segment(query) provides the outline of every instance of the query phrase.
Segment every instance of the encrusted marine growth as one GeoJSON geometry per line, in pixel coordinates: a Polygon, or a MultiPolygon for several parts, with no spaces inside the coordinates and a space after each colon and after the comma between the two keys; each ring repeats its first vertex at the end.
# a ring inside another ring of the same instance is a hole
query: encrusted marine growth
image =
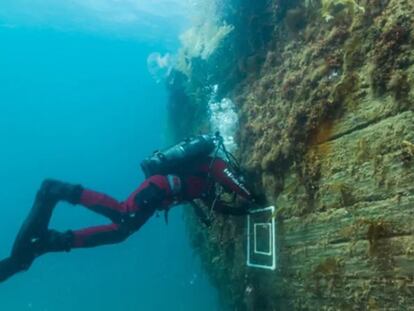
{"type": "Polygon", "coordinates": [[[375,66],[372,72],[372,79],[373,89],[376,94],[382,95],[388,90],[392,90],[396,98],[400,100],[400,99],[408,94],[409,90],[409,86],[407,82],[407,77],[404,72],[400,71],[405,69],[410,65],[410,61],[404,53],[404,52],[408,52],[410,35],[412,24],[411,18],[404,16],[400,16],[397,21],[390,26],[385,31],[378,35],[377,42],[375,49],[374,64],[375,66]]]}
{"type": "Polygon", "coordinates": [[[229,9],[224,16],[225,22],[235,26],[234,30],[208,62],[193,59],[193,77],[182,85],[189,99],[192,122],[189,131],[206,130],[208,126],[203,110],[208,92],[203,87],[205,81],[225,84],[220,95],[231,98],[235,103],[240,125],[237,135],[238,151],[247,179],[266,195],[268,202],[276,205],[278,270],[267,273],[245,267],[245,219],[216,218],[213,226],[205,231],[190,216],[191,235],[214,282],[233,310],[370,310],[393,309],[396,300],[405,309],[414,304],[414,282],[412,275],[414,241],[412,225],[414,142],[414,35],[413,28],[414,2],[405,0],[277,0],[263,1],[227,0],[222,4],[229,9]]]}
{"type": "Polygon", "coordinates": [[[344,12],[349,15],[354,15],[357,13],[365,13],[365,8],[358,4],[356,0],[321,0],[322,7],[321,10],[322,16],[327,22],[335,18],[335,16],[344,12]]]}
{"type": "Polygon", "coordinates": [[[401,160],[402,160],[404,164],[408,165],[412,163],[414,159],[414,144],[408,141],[403,141],[402,144],[401,160]]]}

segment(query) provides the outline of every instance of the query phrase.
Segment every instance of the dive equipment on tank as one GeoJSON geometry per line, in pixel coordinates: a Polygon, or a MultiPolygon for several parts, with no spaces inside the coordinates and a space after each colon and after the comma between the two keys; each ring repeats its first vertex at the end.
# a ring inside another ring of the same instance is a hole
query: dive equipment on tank
{"type": "MultiPolygon", "coordinates": [[[[216,160],[220,157],[225,158],[228,166],[226,173],[232,180],[236,180],[239,187],[245,188],[236,177],[242,178],[242,174],[239,162],[226,148],[224,144],[224,140],[218,131],[212,135],[201,135],[188,138],[170,147],[160,151],[156,151],[150,156],[145,159],[141,162],[141,167],[146,178],[155,175],[166,175],[173,176],[183,171],[188,166],[195,162],[202,161],[203,158],[212,157],[209,166],[207,180],[208,185],[212,179],[211,172],[213,166],[216,160]]],[[[210,194],[213,198],[208,215],[193,201],[189,202],[193,207],[196,214],[206,226],[210,226],[212,221],[211,214],[214,206],[224,192],[221,186],[219,191],[212,183],[213,190],[210,194]]],[[[165,220],[168,224],[168,213],[169,209],[165,209],[165,220]]],[[[170,184],[173,181],[169,179],[170,184]]]]}
{"type": "Polygon", "coordinates": [[[185,139],[179,143],[164,150],[154,152],[153,154],[141,162],[141,166],[146,178],[153,175],[163,175],[173,173],[185,164],[192,161],[209,155],[216,149],[218,137],[215,135],[201,135],[185,139]]]}

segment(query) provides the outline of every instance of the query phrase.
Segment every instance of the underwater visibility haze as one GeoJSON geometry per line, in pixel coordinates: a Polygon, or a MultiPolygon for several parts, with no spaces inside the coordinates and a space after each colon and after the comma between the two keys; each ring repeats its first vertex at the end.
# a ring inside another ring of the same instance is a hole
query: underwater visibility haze
{"type": "MultiPolygon", "coordinates": [[[[173,52],[178,46],[178,35],[188,19],[180,1],[52,1],[2,1],[0,8],[0,134],[1,217],[0,258],[8,256],[17,231],[30,209],[36,192],[44,178],[54,178],[83,185],[109,194],[118,199],[124,199],[144,179],[138,163],[150,153],[168,143],[166,128],[166,90],[162,84],[157,84],[148,70],[147,57],[154,52],[173,52]]],[[[217,295],[202,270],[197,256],[190,246],[182,216],[183,208],[171,210],[169,225],[165,225],[163,217],[151,219],[139,232],[124,243],[112,246],[46,255],[36,261],[28,272],[20,274],[0,286],[0,310],[7,310],[160,310],[217,310],[217,295]]],[[[95,224],[107,223],[107,220],[79,207],[61,203],[52,220],[52,227],[61,230],[76,229],[95,224]]]]}
{"type": "MultiPolygon", "coordinates": [[[[414,311],[414,1],[406,0],[79,0],[55,2],[50,0],[12,0],[0,3],[0,213],[0,259],[8,256],[17,232],[43,179],[49,177],[83,185],[123,200],[145,179],[138,164],[154,151],[194,135],[198,141],[219,143],[210,163],[202,162],[205,171],[184,160],[187,175],[153,177],[152,181],[167,180],[170,193],[182,195],[204,185],[207,190],[191,198],[197,205],[172,208],[167,226],[162,215],[152,217],[138,232],[121,244],[41,256],[28,271],[0,284],[0,310],[175,310],[288,311],[353,310],[414,311]],[[220,136],[196,136],[219,131],[220,136]]],[[[53,227],[63,230],[101,224],[107,220],[77,206],[61,203],[52,220],[53,227]]],[[[135,203],[147,206],[151,201],[137,194],[135,203]]],[[[148,185],[150,199],[164,195],[148,185]]],[[[75,186],[71,199],[78,198],[75,186]]]]}

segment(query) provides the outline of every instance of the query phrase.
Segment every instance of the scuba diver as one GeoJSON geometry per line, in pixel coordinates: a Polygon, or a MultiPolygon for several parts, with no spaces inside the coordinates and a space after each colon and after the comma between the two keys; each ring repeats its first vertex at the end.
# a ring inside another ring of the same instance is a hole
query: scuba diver
{"type": "Polygon", "coordinates": [[[245,215],[255,201],[253,195],[246,187],[241,177],[237,161],[225,148],[221,136],[217,133],[213,135],[202,135],[187,139],[163,151],[158,151],[140,163],[146,179],[125,201],[120,202],[105,194],[93,191],[82,186],[49,179],[44,181],[37,193],[31,210],[18,233],[9,258],[0,261],[0,283],[19,272],[28,270],[36,258],[46,253],[68,251],[75,248],[87,248],[110,244],[119,243],[141,228],[151,216],[158,211],[165,211],[166,222],[168,218],[168,210],[174,205],[188,202],[192,204],[196,213],[205,224],[209,226],[210,220],[203,210],[194,200],[200,200],[210,207],[210,211],[233,215],[245,215]],[[74,205],[79,204],[92,211],[108,218],[111,224],[61,232],[49,228],[49,223],[56,205],[60,200],[74,205]],[[225,203],[221,198],[223,192],[233,193],[242,203],[236,207],[232,204],[225,203]]]}

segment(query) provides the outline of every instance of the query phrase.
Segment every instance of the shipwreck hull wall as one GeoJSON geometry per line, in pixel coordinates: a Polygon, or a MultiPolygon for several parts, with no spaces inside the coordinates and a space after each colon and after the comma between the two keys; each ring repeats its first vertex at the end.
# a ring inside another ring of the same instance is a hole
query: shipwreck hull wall
{"type": "MultiPolygon", "coordinates": [[[[236,32],[220,51],[231,51],[233,57],[231,83],[226,84],[226,94],[236,102],[240,123],[237,139],[239,147],[238,154],[249,178],[254,181],[254,188],[265,193],[269,204],[277,205],[277,270],[267,271],[246,267],[246,219],[217,216],[211,228],[201,228],[194,215],[188,214],[188,225],[194,247],[200,254],[213,281],[220,288],[223,298],[232,310],[414,310],[414,48],[414,2],[402,0],[367,1],[345,1],[338,7],[338,1],[325,1],[325,7],[318,1],[292,2],[288,4],[282,1],[260,1],[262,5],[254,17],[234,12],[233,21],[255,26],[254,34],[266,32],[267,36],[261,43],[239,42],[244,37],[236,32]],[[237,46],[250,46],[248,54],[238,50],[237,46]]],[[[185,133],[208,129],[207,120],[198,112],[197,120],[185,133]]],[[[184,87],[188,94],[194,94],[194,85],[187,81],[184,87]]],[[[205,69],[221,65],[217,56],[205,69]]],[[[236,1],[243,13],[243,1],[236,1]]]]}

